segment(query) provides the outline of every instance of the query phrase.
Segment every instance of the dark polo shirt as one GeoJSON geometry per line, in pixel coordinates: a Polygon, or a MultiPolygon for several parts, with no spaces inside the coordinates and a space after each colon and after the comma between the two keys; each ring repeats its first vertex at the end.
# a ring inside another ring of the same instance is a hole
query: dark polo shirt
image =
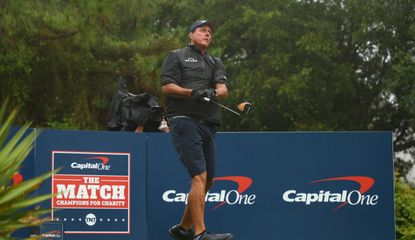
{"type": "MultiPolygon", "coordinates": [[[[174,50],[168,55],[163,64],[161,76],[161,85],[172,83],[176,84],[184,88],[195,89],[214,88],[215,83],[227,83],[226,74],[223,63],[219,59],[212,56],[207,52],[202,56],[199,49],[191,44],[183,48],[174,50]]],[[[182,115],[209,122],[220,125],[220,115],[218,107],[214,104],[197,102],[190,98],[182,98],[167,96],[166,103],[167,113],[168,117],[180,116],[182,115]]]]}

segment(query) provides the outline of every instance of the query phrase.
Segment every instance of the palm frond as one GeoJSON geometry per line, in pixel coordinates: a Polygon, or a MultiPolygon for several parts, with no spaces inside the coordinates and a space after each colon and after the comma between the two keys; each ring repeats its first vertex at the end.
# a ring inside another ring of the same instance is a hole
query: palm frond
{"type": "Polygon", "coordinates": [[[0,240],[13,239],[10,234],[21,228],[40,225],[44,221],[49,219],[40,218],[45,214],[50,213],[51,209],[42,209],[38,207],[34,208],[38,204],[52,197],[52,194],[37,196],[33,193],[44,181],[58,171],[44,173],[43,175],[24,181],[15,186],[11,184],[13,175],[20,170],[21,165],[32,150],[35,139],[38,135],[37,131],[28,131],[30,124],[26,124],[19,129],[13,136],[9,136],[13,121],[17,115],[17,110],[12,111],[8,117],[5,117],[7,105],[7,101],[0,109],[0,240]]]}

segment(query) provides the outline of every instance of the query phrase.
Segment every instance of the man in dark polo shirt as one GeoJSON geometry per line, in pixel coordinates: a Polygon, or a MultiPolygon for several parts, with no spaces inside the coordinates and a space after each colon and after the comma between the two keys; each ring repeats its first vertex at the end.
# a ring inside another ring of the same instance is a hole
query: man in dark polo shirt
{"type": "Polygon", "coordinates": [[[228,92],[224,67],[222,62],[209,54],[207,50],[212,40],[212,35],[214,28],[211,22],[204,20],[198,20],[190,26],[188,36],[191,44],[183,48],[174,50],[167,56],[162,67],[161,80],[162,90],[167,96],[166,105],[173,142],[181,160],[192,179],[188,199],[180,224],[172,227],[169,231],[170,236],[177,240],[229,240],[233,238],[233,234],[214,234],[206,231],[204,219],[205,197],[207,192],[212,185],[215,174],[215,139],[216,129],[220,124],[220,114],[217,106],[206,101],[205,99],[220,100],[226,98],[228,92]]]}

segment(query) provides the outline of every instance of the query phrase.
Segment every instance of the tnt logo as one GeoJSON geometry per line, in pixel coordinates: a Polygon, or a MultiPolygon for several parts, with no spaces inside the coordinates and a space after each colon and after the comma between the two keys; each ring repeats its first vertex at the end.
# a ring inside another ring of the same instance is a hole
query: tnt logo
{"type": "Polygon", "coordinates": [[[96,224],[97,220],[96,216],[94,214],[90,213],[86,215],[85,219],[85,223],[89,226],[94,226],[96,224]]]}

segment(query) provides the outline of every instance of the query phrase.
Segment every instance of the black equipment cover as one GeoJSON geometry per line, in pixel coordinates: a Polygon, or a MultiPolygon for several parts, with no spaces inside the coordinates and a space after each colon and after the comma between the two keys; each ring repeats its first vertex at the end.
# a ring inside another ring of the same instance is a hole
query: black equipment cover
{"type": "Polygon", "coordinates": [[[136,95],[127,91],[127,84],[128,76],[126,77],[119,77],[117,90],[114,94],[111,103],[109,111],[108,128],[109,130],[118,131],[133,131],[138,126],[144,126],[151,122],[155,122],[159,123],[162,122],[164,110],[159,106],[157,98],[148,93],[144,93],[136,95]]]}

